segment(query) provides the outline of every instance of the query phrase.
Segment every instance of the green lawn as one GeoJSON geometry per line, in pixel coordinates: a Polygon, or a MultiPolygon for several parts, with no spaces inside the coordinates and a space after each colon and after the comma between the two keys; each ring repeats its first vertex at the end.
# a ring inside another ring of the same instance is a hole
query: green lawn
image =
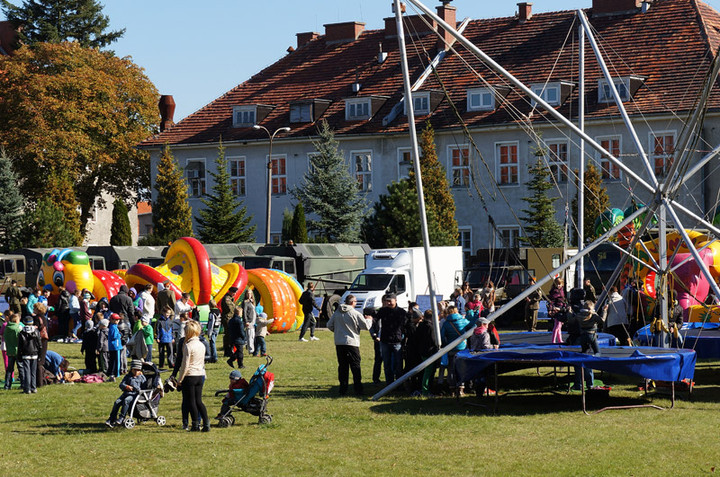
{"type": "MultiPolygon", "coordinates": [[[[161,410],[169,424],[162,428],[149,421],[131,430],[105,428],[103,424],[120,389],[114,383],[57,385],[41,388],[36,395],[23,395],[18,391],[0,392],[0,476],[211,475],[494,475],[588,475],[704,475],[720,466],[720,373],[716,363],[702,363],[696,373],[696,389],[691,401],[682,395],[673,410],[636,409],[585,416],[580,409],[580,396],[543,394],[508,396],[501,400],[497,416],[467,403],[478,402],[476,397],[423,399],[394,396],[376,402],[353,397],[337,398],[335,350],[330,332],[319,331],[319,342],[298,343],[297,334],[273,335],[268,340],[268,350],[275,358],[276,387],[268,404],[274,420],[269,426],[258,426],[256,417],[243,413],[236,414],[236,425],[228,429],[213,428],[210,433],[187,433],[180,429],[180,394],[171,392],[161,402],[161,410]]],[[[646,402],[637,389],[637,380],[605,375],[603,379],[614,387],[610,400],[589,406],[646,402]]],[[[220,400],[212,395],[227,384],[228,367],[225,363],[209,365],[204,399],[211,415],[217,414],[220,400]]],[[[502,378],[504,383],[517,387],[550,385],[551,379],[538,377],[533,369],[502,378]]],[[[79,345],[54,343],[51,347],[82,367],[79,345]]],[[[366,383],[371,379],[372,347],[367,333],[363,337],[363,373],[366,383]]],[[[249,378],[261,359],[246,358],[245,375],[249,378]]],[[[669,406],[669,399],[655,396],[653,403],[669,406]]],[[[366,384],[368,394],[379,390],[378,386],[366,384]]]]}

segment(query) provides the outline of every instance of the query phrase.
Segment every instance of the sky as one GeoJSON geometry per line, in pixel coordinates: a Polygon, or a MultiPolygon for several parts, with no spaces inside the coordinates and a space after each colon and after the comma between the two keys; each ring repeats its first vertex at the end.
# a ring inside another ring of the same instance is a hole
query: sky
{"type": "MultiPolygon", "coordinates": [[[[103,11],[110,19],[112,30],[126,28],[124,36],[110,47],[119,56],[130,56],[136,64],[142,67],[161,94],[173,95],[176,105],[175,122],[196,111],[285,55],[289,46],[296,46],[296,33],[312,31],[324,33],[324,24],[351,21],[366,22],[366,29],[379,29],[384,27],[383,18],[392,16],[391,0],[207,0],[203,2],[184,0],[100,0],[105,7],[103,11]]],[[[455,0],[452,4],[458,10],[458,20],[468,17],[472,19],[511,16],[517,11],[516,0],[455,0]]],[[[533,12],[542,12],[590,8],[593,0],[534,0],[533,12]]],[[[425,5],[433,8],[441,3],[436,0],[423,0],[425,5]]],[[[705,0],[714,8],[720,10],[720,0],[705,0]]],[[[416,13],[409,4],[407,13],[416,13]]],[[[10,0],[17,5],[22,0],[10,0]]]]}

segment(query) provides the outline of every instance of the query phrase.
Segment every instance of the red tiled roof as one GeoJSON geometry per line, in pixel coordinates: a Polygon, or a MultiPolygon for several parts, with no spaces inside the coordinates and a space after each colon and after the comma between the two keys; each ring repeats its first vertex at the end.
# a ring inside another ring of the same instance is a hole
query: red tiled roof
{"type": "Polygon", "coordinates": [[[152,213],[152,206],[150,202],[144,201],[142,202],[138,202],[137,205],[137,214],[140,215],[148,214],[152,213]]]}
{"type": "MultiPolygon", "coordinates": [[[[357,40],[347,43],[327,44],[323,36],[304,45],[166,131],[143,142],[141,146],[208,143],[222,137],[223,141],[262,139],[266,135],[251,128],[232,128],[232,107],[238,105],[267,104],[277,106],[261,123],[272,130],[289,124],[289,102],[312,98],[333,100],[323,117],[338,134],[374,134],[401,131],[408,127],[403,114],[385,127],[381,121],[402,98],[402,83],[397,40],[385,37],[384,30],[365,31],[357,40]],[[358,96],[382,95],[390,98],[369,121],[345,121],[345,98],[352,97],[351,84],[357,81],[363,86],[358,96]],[[389,56],[382,65],[376,60],[380,42],[389,56]]],[[[711,59],[720,45],[720,14],[699,0],[656,0],[649,12],[594,17],[586,10],[613,76],[639,75],[647,79],[626,107],[630,114],[667,114],[691,109],[708,72],[711,59]]],[[[527,84],[549,81],[577,81],[577,20],[574,10],[536,14],[522,24],[512,17],[471,21],[463,34],[514,75],[527,84]]],[[[421,89],[446,89],[465,123],[472,127],[518,121],[507,106],[489,112],[466,112],[466,88],[483,85],[465,65],[465,60],[493,86],[505,82],[456,43],[459,55],[449,55],[438,67],[437,76],[431,76],[421,89]]],[[[591,49],[586,48],[587,116],[596,118],[617,114],[616,106],[597,102],[597,80],[602,76],[591,49]]],[[[417,78],[435,51],[436,36],[426,34],[409,42],[411,79],[417,78]]],[[[446,98],[430,116],[435,128],[455,128],[461,124],[450,103],[446,98]]],[[[304,137],[316,135],[316,124],[294,123],[289,136],[304,137]]],[[[531,112],[527,99],[512,91],[506,99],[524,115],[531,112]]],[[[575,113],[578,98],[574,95],[559,108],[567,115],[575,113]]],[[[720,96],[715,92],[710,106],[720,107],[720,96]]],[[[539,111],[533,114],[534,120],[543,116],[539,111]]]]}

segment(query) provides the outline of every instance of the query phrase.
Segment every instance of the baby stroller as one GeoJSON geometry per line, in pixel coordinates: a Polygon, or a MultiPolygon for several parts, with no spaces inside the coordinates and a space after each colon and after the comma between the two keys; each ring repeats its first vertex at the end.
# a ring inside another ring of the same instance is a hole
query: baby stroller
{"type": "MultiPolygon", "coordinates": [[[[235,397],[235,402],[230,405],[227,411],[218,415],[218,426],[223,428],[231,426],[235,423],[235,417],[232,415],[233,411],[242,411],[259,417],[258,424],[266,424],[272,422],[272,415],[267,413],[267,403],[270,393],[274,386],[274,374],[267,371],[273,360],[269,355],[266,359],[266,363],[259,366],[251,378],[247,388],[233,390],[235,397]]],[[[228,389],[216,391],[215,396],[226,394],[230,391],[228,389]]]]}
{"type": "Polygon", "coordinates": [[[160,377],[160,372],[156,365],[150,362],[144,362],[142,368],[143,375],[146,377],[146,381],[137,397],[134,399],[127,416],[123,423],[127,429],[131,429],[135,427],[136,421],[141,423],[152,419],[160,426],[164,426],[167,422],[164,416],[158,415],[159,402],[164,395],[163,389],[160,377]]]}

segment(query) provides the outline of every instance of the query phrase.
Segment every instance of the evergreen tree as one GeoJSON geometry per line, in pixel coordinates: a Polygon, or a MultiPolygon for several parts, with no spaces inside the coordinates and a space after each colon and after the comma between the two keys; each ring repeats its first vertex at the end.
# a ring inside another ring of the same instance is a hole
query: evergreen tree
{"type": "MultiPolygon", "coordinates": [[[[556,211],[554,205],[558,197],[550,198],[547,193],[553,187],[553,183],[550,179],[550,171],[539,156],[534,164],[528,168],[532,178],[526,185],[532,195],[522,198],[528,204],[528,208],[521,211],[524,215],[522,219],[526,224],[524,229],[527,235],[521,239],[528,242],[533,246],[541,248],[562,246],[564,241],[564,234],[562,228],[555,218],[556,211]]],[[[542,155],[542,151],[538,151],[537,155],[542,155]]]]}
{"type": "Polygon", "coordinates": [[[4,149],[0,148],[0,245],[0,251],[7,253],[11,250],[17,248],[21,230],[22,218],[23,199],[19,191],[17,178],[12,168],[12,164],[10,159],[6,154],[4,149]]]}
{"type": "Polygon", "coordinates": [[[373,248],[386,248],[413,247],[422,245],[419,220],[417,197],[415,186],[411,180],[405,179],[389,184],[387,194],[382,194],[375,204],[373,213],[364,224],[363,229],[364,240],[373,248]]]}
{"type": "Polygon", "coordinates": [[[76,41],[84,48],[102,48],[117,40],[125,33],[125,29],[114,31],[106,31],[109,26],[109,18],[102,14],[102,5],[96,0],[24,0],[22,6],[17,6],[6,0],[0,0],[2,10],[6,17],[19,32],[19,38],[22,43],[30,45],[41,42],[58,43],[69,41],[76,41]]]}
{"type": "MultiPolygon", "coordinates": [[[[600,235],[596,233],[594,226],[597,217],[609,208],[610,203],[607,189],[603,184],[602,177],[598,168],[593,163],[588,163],[585,170],[584,177],[584,187],[585,191],[584,202],[584,228],[583,226],[584,238],[586,241],[595,239],[600,235]]],[[[578,218],[578,202],[577,192],[571,206],[573,218],[578,218]]],[[[577,246],[577,232],[573,228],[573,244],[577,246]]],[[[579,172],[576,171],[576,178],[579,172]]]]}
{"type": "Polygon", "coordinates": [[[296,243],[308,243],[308,236],[304,208],[301,202],[298,202],[294,209],[291,222],[290,233],[291,239],[296,243]]]}
{"type": "Polygon", "coordinates": [[[211,193],[201,200],[206,207],[199,211],[197,219],[198,227],[198,237],[201,242],[208,243],[231,243],[248,242],[254,239],[256,226],[250,224],[252,217],[247,215],[247,208],[234,194],[230,182],[230,176],[224,147],[221,140],[218,146],[218,155],[215,161],[215,172],[209,172],[214,182],[211,193]]]}
{"type": "Polygon", "coordinates": [[[330,242],[358,242],[361,222],[366,214],[366,202],[359,190],[357,182],[350,174],[333,132],[327,122],[322,120],[319,130],[319,139],[313,143],[318,153],[310,158],[311,167],[305,174],[299,187],[291,191],[295,198],[303,204],[309,214],[315,214],[319,220],[308,220],[308,228],[330,242]]]}
{"type": "Polygon", "coordinates": [[[120,199],[116,199],[113,204],[110,244],[114,246],[132,246],[132,235],[128,209],[124,202],[120,199]]]}
{"type": "Polygon", "coordinates": [[[168,145],[163,151],[158,164],[158,170],[155,182],[155,188],[157,196],[153,206],[153,235],[158,239],[164,242],[168,242],[184,236],[192,236],[192,211],[188,201],[188,193],[187,186],[182,169],[178,166],[168,145]]]}
{"type": "Polygon", "coordinates": [[[292,225],[292,220],[293,216],[291,211],[285,208],[283,213],[283,217],[281,233],[281,241],[286,242],[292,239],[292,233],[291,229],[292,225]]]}
{"type": "Polygon", "coordinates": [[[24,247],[32,248],[43,247],[63,248],[77,246],[77,231],[65,221],[63,209],[44,197],[37,204],[34,210],[29,213],[25,216],[24,224],[22,234],[22,243],[24,247]]]}

